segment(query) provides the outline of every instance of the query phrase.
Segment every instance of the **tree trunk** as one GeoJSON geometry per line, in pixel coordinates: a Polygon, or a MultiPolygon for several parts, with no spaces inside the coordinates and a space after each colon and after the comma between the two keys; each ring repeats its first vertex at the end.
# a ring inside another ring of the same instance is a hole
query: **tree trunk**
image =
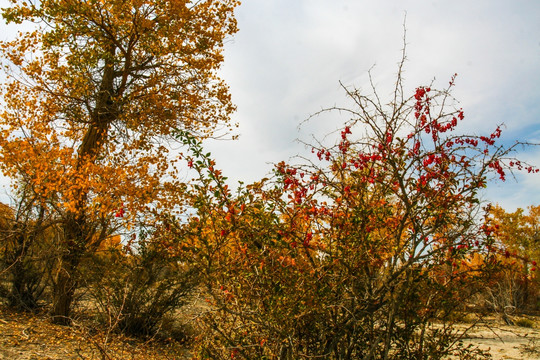
{"type": "MultiPolygon", "coordinates": [[[[92,248],[89,247],[93,231],[88,227],[85,210],[88,199],[88,190],[78,190],[74,196],[76,209],[69,214],[64,225],[64,248],[65,254],[61,257],[60,266],[58,271],[54,290],[52,315],[54,323],[66,325],[71,324],[71,308],[75,291],[78,285],[77,272],[80,260],[92,248]]],[[[116,118],[116,105],[113,99],[114,87],[114,64],[115,46],[111,44],[105,57],[105,66],[99,92],[96,101],[96,106],[91,115],[91,121],[82,140],[78,155],[77,170],[88,161],[95,163],[96,159],[99,154],[106,139],[110,125],[116,118]]]]}
{"type": "Polygon", "coordinates": [[[53,292],[53,308],[51,313],[54,323],[68,326],[71,322],[71,308],[76,288],[78,284],[77,273],[80,260],[84,254],[86,245],[85,228],[85,219],[83,215],[73,216],[67,218],[64,227],[64,245],[63,253],[60,257],[59,266],[56,276],[53,292]]]}
{"type": "Polygon", "coordinates": [[[77,254],[68,254],[67,256],[63,256],[60,265],[56,278],[53,296],[53,308],[51,312],[53,323],[63,325],[71,325],[71,308],[77,284],[76,273],[79,261],[77,254]]]}

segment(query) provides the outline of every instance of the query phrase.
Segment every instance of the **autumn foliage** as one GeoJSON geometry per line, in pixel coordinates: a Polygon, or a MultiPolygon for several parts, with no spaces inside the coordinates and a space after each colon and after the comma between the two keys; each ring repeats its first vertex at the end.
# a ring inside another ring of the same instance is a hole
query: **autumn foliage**
{"type": "Polygon", "coordinates": [[[507,212],[498,205],[490,208],[487,223],[493,231],[495,242],[492,251],[496,253],[499,262],[502,266],[501,270],[493,280],[484,297],[486,303],[491,309],[505,314],[533,311],[538,309],[540,297],[538,277],[538,268],[537,264],[540,260],[540,256],[538,244],[540,240],[538,231],[540,211],[539,206],[529,206],[526,211],[520,208],[513,212],[507,212]]]}

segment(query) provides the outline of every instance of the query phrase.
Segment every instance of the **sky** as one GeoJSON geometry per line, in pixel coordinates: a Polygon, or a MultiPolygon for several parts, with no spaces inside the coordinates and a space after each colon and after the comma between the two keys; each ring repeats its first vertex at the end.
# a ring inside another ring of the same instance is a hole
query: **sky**
{"type": "MultiPolygon", "coordinates": [[[[296,139],[309,140],[314,136],[320,138],[344,125],[343,118],[328,116],[318,118],[308,126],[298,127],[310,115],[324,108],[347,103],[341,84],[369,90],[368,73],[369,69],[382,96],[391,95],[405,34],[407,58],[404,76],[406,89],[412,92],[414,88],[434,82],[434,87],[445,88],[454,72],[458,75],[453,95],[458,99],[466,117],[460,128],[463,132],[479,135],[490,134],[499,124],[504,124],[502,141],[510,145],[516,140],[540,143],[540,0],[515,0],[435,1],[406,0],[394,1],[335,0],[244,0],[236,12],[239,31],[225,46],[225,61],[220,75],[230,84],[233,100],[238,108],[232,120],[239,123],[239,141],[209,141],[206,145],[226,175],[234,182],[241,180],[247,183],[263,178],[272,170],[272,164],[308,152],[296,139]]],[[[489,183],[485,199],[499,204],[509,211],[533,205],[540,205],[540,175],[532,176],[516,174],[517,183],[511,176],[506,182],[489,183]]],[[[518,156],[540,166],[540,147],[530,147],[519,152],[518,156]]]]}
{"type": "MultiPolygon", "coordinates": [[[[267,176],[275,163],[309,152],[296,139],[308,141],[314,136],[319,138],[343,126],[343,118],[329,115],[318,118],[299,128],[302,121],[321,109],[346,103],[345,93],[339,84],[369,90],[368,73],[370,69],[381,96],[390,96],[402,50],[404,34],[406,40],[405,87],[412,93],[414,88],[434,82],[434,87],[445,88],[454,72],[458,74],[454,93],[465,113],[462,131],[478,135],[490,134],[497,125],[504,124],[503,141],[508,144],[518,140],[540,143],[540,0],[379,0],[244,0],[235,12],[240,31],[225,44],[225,61],[220,73],[229,85],[237,110],[232,120],[239,124],[237,141],[207,141],[205,145],[233,184],[240,180],[249,183],[267,176]]],[[[540,205],[540,175],[530,176],[517,174],[518,183],[511,178],[503,183],[490,183],[484,198],[502,205],[508,211],[531,205],[540,205]]],[[[519,156],[540,166],[540,146],[523,150],[519,156]]],[[[13,29],[0,24],[0,37],[5,38],[13,29]]],[[[0,8],[8,5],[8,0],[0,0],[0,8]]]]}

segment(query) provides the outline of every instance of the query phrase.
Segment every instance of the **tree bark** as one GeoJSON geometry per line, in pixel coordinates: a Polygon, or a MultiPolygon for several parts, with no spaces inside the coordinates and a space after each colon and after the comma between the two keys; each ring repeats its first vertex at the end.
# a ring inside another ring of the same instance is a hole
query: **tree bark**
{"type": "Polygon", "coordinates": [[[83,206],[85,197],[80,197],[79,202],[81,211],[77,214],[71,214],[64,220],[63,229],[63,252],[60,258],[53,291],[53,307],[52,312],[53,322],[57,324],[68,325],[71,323],[71,308],[74,296],[78,283],[78,267],[81,260],[86,251],[87,240],[92,236],[87,234],[86,218],[83,211],[83,206]]]}
{"type": "Polygon", "coordinates": [[[71,307],[76,287],[76,281],[74,278],[73,270],[73,266],[69,266],[67,269],[62,266],[58,274],[56,281],[54,292],[52,316],[53,323],[63,325],[71,325],[71,307]]]}

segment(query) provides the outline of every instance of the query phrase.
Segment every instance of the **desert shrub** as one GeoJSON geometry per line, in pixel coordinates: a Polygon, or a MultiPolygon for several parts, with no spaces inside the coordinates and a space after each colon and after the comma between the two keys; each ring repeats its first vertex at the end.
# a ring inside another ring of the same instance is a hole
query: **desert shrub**
{"type": "Polygon", "coordinates": [[[491,311],[502,313],[506,315],[510,315],[518,312],[524,309],[525,302],[527,295],[527,285],[528,279],[520,272],[511,267],[502,270],[495,276],[490,283],[490,286],[486,287],[484,296],[486,304],[491,311]]]}
{"type": "Polygon", "coordinates": [[[101,321],[108,326],[132,335],[154,335],[160,328],[163,321],[185,303],[190,293],[198,283],[198,271],[184,263],[176,256],[160,245],[155,237],[147,237],[137,242],[129,252],[124,247],[108,249],[96,252],[83,267],[86,271],[86,285],[92,298],[97,304],[101,321]]]}
{"type": "Polygon", "coordinates": [[[14,208],[2,204],[1,208],[0,223],[0,272],[3,280],[0,286],[0,294],[6,299],[9,306],[20,310],[34,310],[46,300],[46,290],[49,286],[57,254],[52,242],[57,233],[54,220],[50,216],[45,204],[36,204],[35,199],[23,191],[19,191],[14,208]]]}
{"type": "Polygon", "coordinates": [[[200,320],[202,332],[196,354],[203,359],[290,359],[313,358],[336,359],[439,359],[451,355],[472,359],[484,356],[481,351],[465,346],[458,341],[461,335],[454,326],[468,299],[478,291],[498,267],[492,228],[478,196],[492,175],[504,180],[510,165],[509,155],[514,149],[495,144],[501,133],[500,127],[485,136],[457,134],[458,125],[465,117],[462,109],[454,108],[450,91],[454,83],[453,77],[447,90],[436,91],[429,86],[418,87],[409,98],[404,93],[400,70],[393,97],[386,106],[375,91],[368,97],[354,89],[345,89],[355,108],[331,108],[349,116],[335,144],[318,143],[311,148],[315,159],[296,165],[278,163],[273,177],[231,192],[224,177],[197,141],[186,133],[178,134],[193,154],[185,159],[198,175],[190,190],[192,213],[175,224],[176,240],[169,245],[179,251],[192,253],[191,259],[200,265],[208,291],[210,310],[200,320]],[[482,256],[482,262],[470,262],[475,255],[482,256]]]}
{"type": "Polygon", "coordinates": [[[185,133],[178,134],[191,149],[193,155],[185,160],[199,174],[190,191],[193,214],[175,225],[177,243],[170,244],[181,251],[192,251],[192,260],[201,264],[211,307],[202,319],[198,354],[199,358],[288,359],[312,358],[341,359],[371,358],[376,359],[439,359],[454,354],[469,358],[482,357],[482,352],[465,346],[457,340],[461,336],[454,326],[468,299],[478,291],[498,267],[492,228],[486,220],[486,211],[478,197],[492,174],[504,181],[512,149],[496,144],[501,128],[485,136],[456,134],[458,125],[464,118],[463,110],[452,107],[450,89],[436,91],[429,86],[417,88],[410,97],[405,97],[399,76],[393,98],[388,105],[381,104],[378,95],[366,96],[355,90],[345,89],[357,108],[334,108],[350,116],[334,145],[316,144],[313,148],[314,160],[299,165],[277,164],[273,177],[231,192],[223,176],[198,142],[185,133]],[[473,263],[469,260],[476,255],[482,256],[482,262],[473,263]]]}

